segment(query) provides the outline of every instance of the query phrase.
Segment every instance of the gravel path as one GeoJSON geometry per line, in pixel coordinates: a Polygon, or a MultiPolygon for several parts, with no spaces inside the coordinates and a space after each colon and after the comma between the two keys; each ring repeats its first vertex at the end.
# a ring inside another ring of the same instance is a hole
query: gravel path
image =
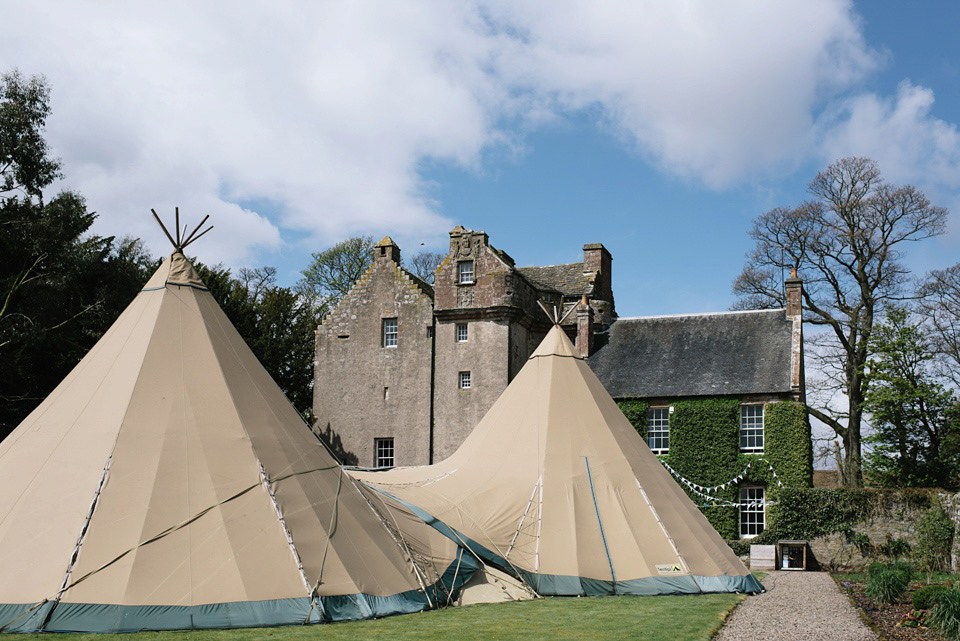
{"type": "Polygon", "coordinates": [[[767,592],[749,598],[739,606],[713,640],[717,641],[875,641],[879,638],[861,620],[857,611],[828,574],[819,572],[776,571],[770,574],[762,580],[767,592]]]}

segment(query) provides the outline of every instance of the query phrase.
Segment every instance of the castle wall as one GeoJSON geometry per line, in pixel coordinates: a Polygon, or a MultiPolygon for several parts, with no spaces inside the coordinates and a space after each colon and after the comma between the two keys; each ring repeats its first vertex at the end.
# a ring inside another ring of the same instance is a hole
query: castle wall
{"type": "Polygon", "coordinates": [[[498,398],[508,384],[508,347],[510,335],[510,323],[505,320],[438,320],[436,327],[435,429],[435,462],[445,459],[455,451],[498,398]],[[469,339],[465,342],[456,342],[456,328],[457,324],[467,324],[469,339]],[[459,372],[470,372],[470,389],[460,389],[459,372]]]}
{"type": "Polygon", "coordinates": [[[549,324],[537,305],[537,290],[514,270],[511,257],[490,247],[486,233],[456,228],[450,234],[450,252],[437,270],[434,288],[437,325],[435,397],[435,461],[442,460],[454,452],[500,395],[534,349],[528,328],[539,321],[544,327],[541,338],[549,324]],[[459,265],[465,261],[472,262],[473,281],[461,282],[459,265]],[[468,324],[469,340],[463,344],[456,341],[456,325],[468,324]],[[471,389],[465,390],[459,388],[459,372],[471,373],[471,389]]]}
{"type": "Polygon", "coordinates": [[[386,257],[377,257],[369,270],[319,327],[317,335],[314,401],[316,427],[345,463],[374,466],[374,438],[394,437],[395,465],[426,464],[429,457],[431,356],[432,338],[427,334],[433,323],[432,301],[399,266],[388,251],[386,257]],[[383,347],[383,318],[397,318],[397,346],[383,347]]]}

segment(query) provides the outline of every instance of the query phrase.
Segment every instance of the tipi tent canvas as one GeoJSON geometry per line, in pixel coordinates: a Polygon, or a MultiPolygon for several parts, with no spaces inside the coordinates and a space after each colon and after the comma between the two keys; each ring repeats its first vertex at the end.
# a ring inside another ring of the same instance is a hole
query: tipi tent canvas
{"type": "Polygon", "coordinates": [[[437,465],[380,471],[350,471],[364,482],[415,507],[422,518],[491,563],[518,573],[541,595],[658,594],[710,592],[757,592],[763,589],[654,456],[559,327],[555,326],[491,409],[454,454],[437,465]]]}
{"type": "Polygon", "coordinates": [[[470,575],[475,565],[448,539],[412,517],[399,524],[377,495],[351,479],[317,441],[220,309],[178,246],[112,327],[53,393],[0,446],[0,625],[4,631],[57,630],[111,632],[150,629],[258,626],[364,618],[427,609],[470,575]]]}

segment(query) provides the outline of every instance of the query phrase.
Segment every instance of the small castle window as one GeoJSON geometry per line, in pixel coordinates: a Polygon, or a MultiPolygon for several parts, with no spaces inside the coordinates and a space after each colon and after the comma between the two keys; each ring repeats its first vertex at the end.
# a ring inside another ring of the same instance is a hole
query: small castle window
{"type": "Polygon", "coordinates": [[[471,389],[471,372],[467,371],[460,371],[459,374],[458,384],[460,389],[471,389]]]}
{"type": "Polygon", "coordinates": [[[382,347],[396,347],[398,343],[398,333],[397,318],[383,318],[382,333],[382,347]]]}
{"type": "Polygon", "coordinates": [[[374,462],[374,466],[379,468],[388,467],[392,467],[395,465],[394,446],[394,437],[386,438],[375,438],[374,448],[375,452],[374,462]]]}
{"type": "Polygon", "coordinates": [[[456,326],[456,342],[463,343],[468,341],[468,325],[465,323],[457,323],[456,326]]]}
{"type": "Polygon", "coordinates": [[[458,283],[465,284],[474,283],[474,262],[472,261],[462,261],[458,263],[458,283]]]}

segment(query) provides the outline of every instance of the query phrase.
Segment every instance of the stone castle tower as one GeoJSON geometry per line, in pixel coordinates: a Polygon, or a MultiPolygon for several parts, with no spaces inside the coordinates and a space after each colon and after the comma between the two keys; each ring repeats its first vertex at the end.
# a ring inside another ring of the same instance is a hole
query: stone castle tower
{"type": "Polygon", "coordinates": [[[604,329],[616,318],[610,277],[612,257],[601,244],[584,245],[584,262],[553,266],[516,268],[511,256],[491,246],[486,233],[457,227],[450,232],[450,250],[436,271],[433,287],[402,268],[399,248],[388,236],[375,245],[372,265],[317,330],[314,410],[319,431],[348,464],[367,466],[420,465],[436,462],[452,454],[507,386],[552,325],[537,301],[565,318],[563,325],[584,356],[590,353],[594,332],[604,329]]]}

